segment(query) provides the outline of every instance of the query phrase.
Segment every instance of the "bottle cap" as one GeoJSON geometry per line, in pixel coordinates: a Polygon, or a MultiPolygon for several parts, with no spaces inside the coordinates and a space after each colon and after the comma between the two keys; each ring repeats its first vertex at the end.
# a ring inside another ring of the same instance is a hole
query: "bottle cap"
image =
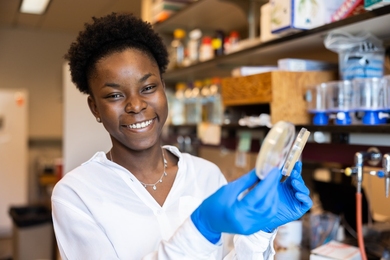
{"type": "Polygon", "coordinates": [[[238,38],[239,37],[239,33],[237,31],[233,31],[230,33],[230,37],[238,38]]]}
{"type": "Polygon", "coordinates": [[[174,32],[174,38],[178,38],[181,39],[185,37],[186,33],[183,29],[175,29],[174,32]]]}
{"type": "Polygon", "coordinates": [[[195,29],[191,31],[190,30],[189,36],[192,40],[193,39],[197,40],[201,38],[202,34],[201,30],[199,29],[195,29]]]}
{"type": "Polygon", "coordinates": [[[212,37],[206,36],[202,38],[202,44],[211,44],[212,39],[210,38],[212,37]]]}

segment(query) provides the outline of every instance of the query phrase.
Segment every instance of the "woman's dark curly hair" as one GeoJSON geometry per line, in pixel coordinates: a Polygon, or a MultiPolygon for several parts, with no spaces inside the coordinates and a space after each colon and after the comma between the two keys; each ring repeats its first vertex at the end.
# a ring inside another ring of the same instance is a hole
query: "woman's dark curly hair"
{"type": "Polygon", "coordinates": [[[93,23],[89,24],[85,24],[85,30],[80,32],[75,42],[72,43],[65,57],[69,62],[72,81],[75,83],[80,92],[87,94],[91,94],[88,84],[88,79],[93,72],[97,61],[106,56],[113,53],[122,51],[128,48],[133,48],[142,51],[155,60],[159,68],[160,74],[164,73],[168,64],[168,53],[164,44],[161,38],[153,29],[150,23],[144,21],[130,14],[121,14],[114,13],[100,18],[93,17],[93,23]]]}

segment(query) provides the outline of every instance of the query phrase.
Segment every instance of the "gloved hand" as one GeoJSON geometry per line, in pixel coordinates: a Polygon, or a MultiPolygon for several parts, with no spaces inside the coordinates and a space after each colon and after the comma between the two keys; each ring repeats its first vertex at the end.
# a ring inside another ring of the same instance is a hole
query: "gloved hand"
{"type": "Polygon", "coordinates": [[[203,201],[201,205],[191,214],[191,218],[194,224],[203,236],[213,243],[218,243],[222,232],[236,234],[248,235],[267,228],[269,224],[275,216],[279,208],[279,199],[277,186],[280,180],[281,176],[279,169],[274,168],[267,176],[264,180],[260,181],[256,175],[255,170],[253,170],[236,180],[223,186],[213,194],[203,201]],[[240,199],[239,195],[254,185],[256,185],[246,193],[244,197],[240,199]]]}
{"type": "Polygon", "coordinates": [[[266,226],[266,228],[262,231],[271,232],[278,227],[292,221],[297,219],[304,215],[312,206],[312,201],[309,195],[309,189],[306,187],[301,175],[302,164],[299,160],[294,166],[290,176],[283,182],[278,184],[277,188],[279,197],[279,202],[277,212],[276,214],[266,226]]]}

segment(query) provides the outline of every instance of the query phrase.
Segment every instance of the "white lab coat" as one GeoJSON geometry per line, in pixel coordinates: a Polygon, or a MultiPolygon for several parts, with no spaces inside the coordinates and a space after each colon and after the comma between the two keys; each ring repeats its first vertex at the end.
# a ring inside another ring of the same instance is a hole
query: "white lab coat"
{"type": "Polygon", "coordinates": [[[85,259],[171,259],[273,259],[274,252],[272,244],[276,232],[270,234],[262,232],[249,236],[234,236],[234,240],[229,242],[231,235],[223,234],[221,241],[215,245],[209,242],[196,228],[189,217],[201,202],[223,185],[226,184],[226,180],[216,165],[204,159],[180,152],[175,146],[163,146],[179,158],[177,175],[172,188],[162,208],[129,171],[117,164],[107,159],[104,152],[98,152],[89,160],[67,174],[56,184],[52,196],[52,208],[54,229],[60,253],[63,260],[85,259]]]}

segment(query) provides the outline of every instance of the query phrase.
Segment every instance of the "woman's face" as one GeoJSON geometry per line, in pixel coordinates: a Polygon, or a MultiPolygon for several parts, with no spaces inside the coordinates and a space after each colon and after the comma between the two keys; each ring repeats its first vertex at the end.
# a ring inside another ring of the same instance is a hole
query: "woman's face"
{"type": "Polygon", "coordinates": [[[113,144],[122,145],[133,150],[141,150],[146,149],[156,144],[160,145],[159,140],[162,128],[167,118],[168,110],[167,99],[165,93],[165,86],[161,79],[159,69],[156,63],[152,58],[138,50],[134,49],[127,49],[121,52],[110,54],[97,62],[95,70],[89,78],[89,84],[92,94],[88,99],[88,103],[91,110],[95,117],[100,117],[101,121],[111,137],[113,144]]]}

